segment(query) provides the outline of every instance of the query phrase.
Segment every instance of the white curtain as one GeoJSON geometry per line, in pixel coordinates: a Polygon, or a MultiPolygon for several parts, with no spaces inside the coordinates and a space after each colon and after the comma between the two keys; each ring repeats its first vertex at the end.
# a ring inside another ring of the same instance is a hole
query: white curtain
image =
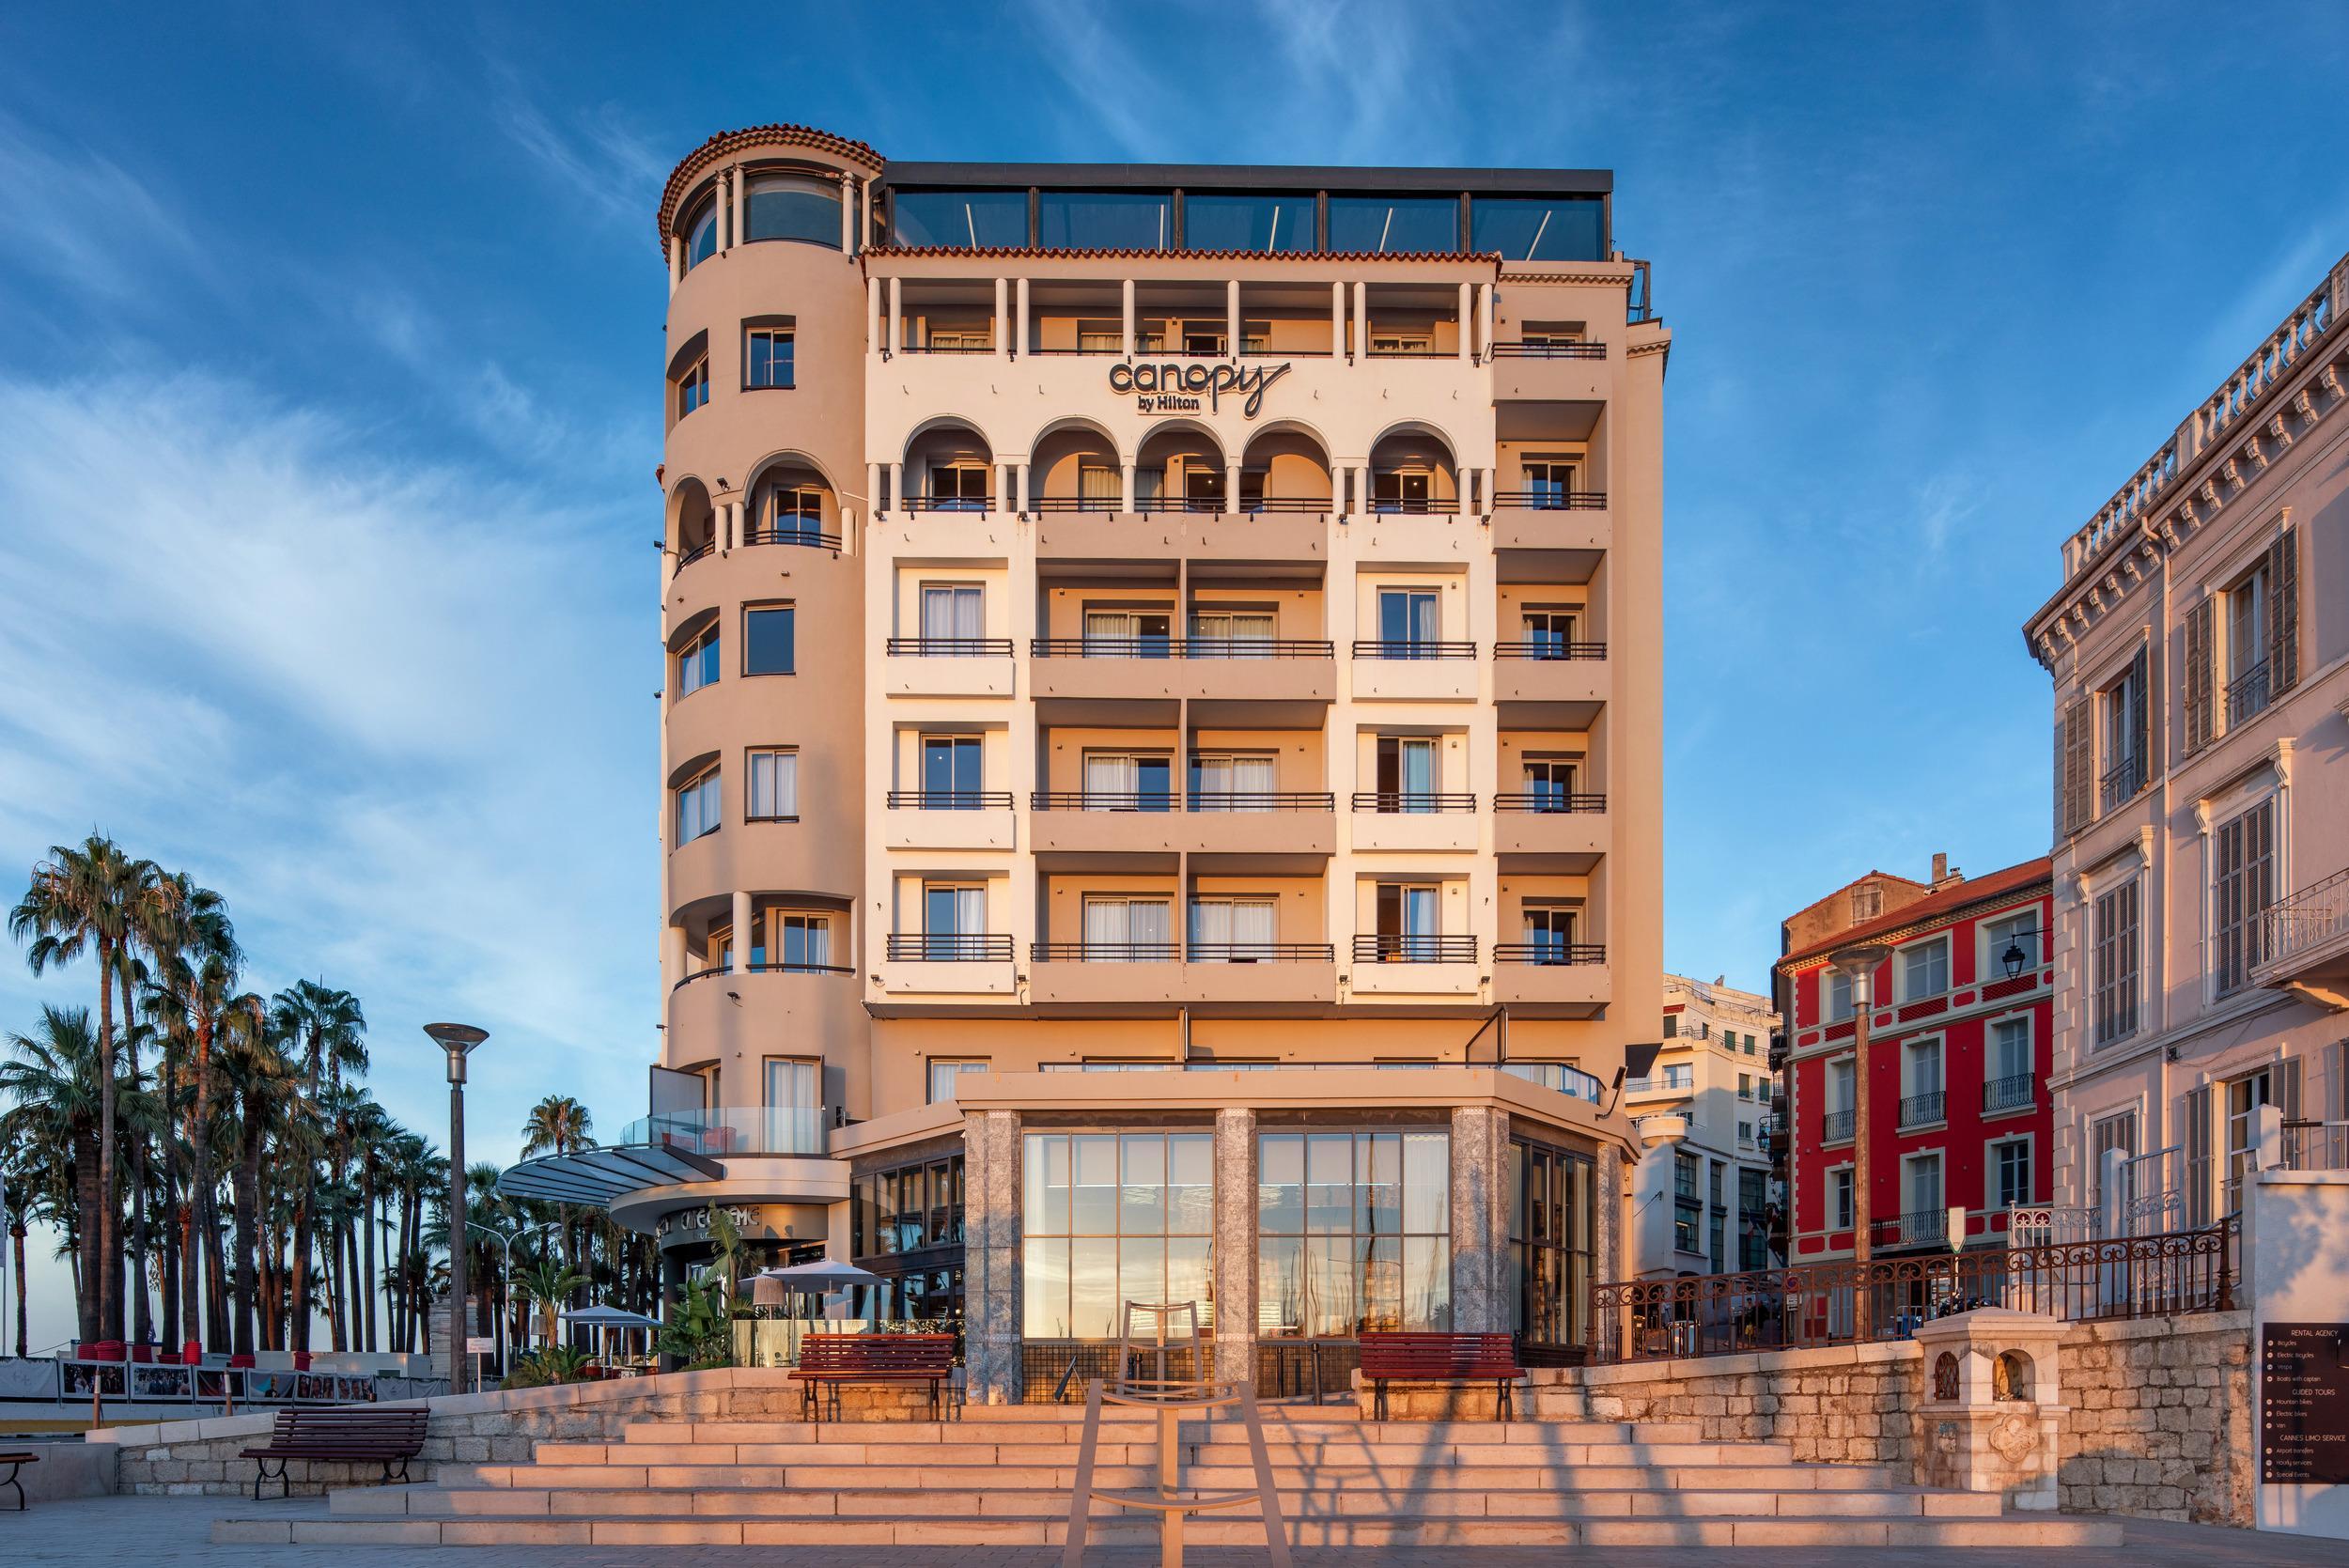
{"type": "Polygon", "coordinates": [[[1237,802],[1217,797],[1268,796],[1276,785],[1275,759],[1263,756],[1205,756],[1194,759],[1194,791],[1200,798],[1197,809],[1211,811],[1267,811],[1272,808],[1261,800],[1251,802],[1237,802]]]}
{"type": "Polygon", "coordinates": [[[922,595],[922,636],[928,639],[975,639],[984,635],[982,591],[974,586],[924,587],[922,595]]]}
{"type": "Polygon", "coordinates": [[[753,753],[749,759],[749,815],[755,818],[793,817],[798,815],[796,784],[796,753],[782,752],[753,753]]]}
{"type": "Polygon", "coordinates": [[[1084,757],[1084,793],[1088,798],[1086,810],[1121,809],[1136,792],[1137,773],[1134,759],[1128,755],[1097,754],[1084,757]],[[1115,803],[1097,803],[1090,798],[1102,796],[1121,798],[1115,803]]]}

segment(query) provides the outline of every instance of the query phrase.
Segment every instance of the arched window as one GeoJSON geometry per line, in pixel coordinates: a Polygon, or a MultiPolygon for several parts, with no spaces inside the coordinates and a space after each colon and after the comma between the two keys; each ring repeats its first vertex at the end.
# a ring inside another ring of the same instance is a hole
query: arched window
{"type": "Polygon", "coordinates": [[[720,216],[716,200],[712,197],[707,200],[684,228],[685,243],[685,268],[689,270],[714,255],[718,246],[720,216]]]}
{"type": "Polygon", "coordinates": [[[841,240],[841,192],[836,183],[815,177],[793,174],[763,174],[751,177],[747,194],[746,240],[789,240],[839,249],[841,240]]]}

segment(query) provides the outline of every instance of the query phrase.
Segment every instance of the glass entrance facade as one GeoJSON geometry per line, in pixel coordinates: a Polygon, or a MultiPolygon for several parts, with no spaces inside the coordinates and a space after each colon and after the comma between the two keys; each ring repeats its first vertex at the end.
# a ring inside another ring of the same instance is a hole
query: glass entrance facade
{"type": "Polygon", "coordinates": [[[1530,1141],[1512,1140],[1509,1154],[1509,1182],[1515,1195],[1510,1222],[1511,1267],[1517,1305],[1516,1329],[1528,1346],[1586,1344],[1588,1338],[1588,1307],[1594,1243],[1594,1163],[1590,1157],[1530,1141]]]}

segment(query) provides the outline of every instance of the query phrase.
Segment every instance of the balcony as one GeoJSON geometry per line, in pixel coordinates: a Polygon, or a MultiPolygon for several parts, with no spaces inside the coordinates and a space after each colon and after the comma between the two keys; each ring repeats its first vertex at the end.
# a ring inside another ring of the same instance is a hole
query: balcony
{"type": "Polygon", "coordinates": [[[1357,851],[1472,851],[1478,847],[1481,828],[1476,814],[1477,797],[1471,793],[1420,793],[1370,791],[1352,795],[1352,845],[1357,851]]]}
{"type": "Polygon", "coordinates": [[[1946,1245],[1949,1241],[1948,1212],[1945,1207],[1907,1211],[1894,1217],[1873,1220],[1871,1226],[1874,1244],[1880,1247],[1915,1247],[1946,1245]]]}
{"type": "Polygon", "coordinates": [[[817,1157],[827,1153],[829,1130],[840,1122],[838,1110],[828,1107],[736,1107],[661,1113],[626,1125],[616,1143],[622,1147],[667,1149],[708,1158],[746,1156],[817,1157]]]}
{"type": "Polygon", "coordinates": [[[1327,943],[1254,942],[1190,943],[1187,952],[1174,942],[1132,943],[1081,941],[1034,943],[1028,995],[1035,1004],[1082,1007],[1218,1004],[1331,1004],[1336,997],[1334,949],[1327,943]]]}
{"type": "Polygon", "coordinates": [[[2249,667],[2229,682],[2224,692],[2225,726],[2231,730],[2265,710],[2272,703],[2274,694],[2270,666],[2263,660],[2249,667]]]}
{"type": "Polygon", "coordinates": [[[1898,1126],[1903,1129],[1941,1124],[1945,1119],[1945,1093],[1939,1089],[1905,1096],[1898,1103],[1898,1126]]]}
{"type": "Polygon", "coordinates": [[[894,696],[940,697],[1009,697],[1015,691],[1014,647],[1009,638],[916,637],[889,637],[883,676],[885,693],[894,696]]]}
{"type": "Polygon", "coordinates": [[[1475,996],[1479,989],[1478,939],[1472,935],[1409,934],[1358,934],[1353,940],[1352,991],[1356,994],[1475,996]]]}
{"type": "Polygon", "coordinates": [[[1610,387],[1607,345],[1602,341],[1563,342],[1496,342],[1489,347],[1493,390],[1496,402],[1577,403],[1588,406],[1604,400],[1610,387]]]}
{"type": "Polygon", "coordinates": [[[1543,705],[1539,713],[1522,716],[1561,727],[1586,728],[1611,695],[1611,667],[1608,661],[1608,645],[1602,642],[1506,642],[1496,644],[1492,694],[1496,703],[1543,705]]]}
{"type": "Polygon", "coordinates": [[[1352,689],[1357,701],[1460,701],[1476,699],[1480,688],[1476,644],[1472,642],[1400,642],[1368,639],[1352,644],[1352,689]]]}
{"type": "Polygon", "coordinates": [[[2285,990],[2331,1009],[2349,1010],[2349,869],[2344,869],[2290,894],[2263,911],[2260,952],[2250,969],[2251,980],[2263,986],[2285,990]]]}
{"type": "Polygon", "coordinates": [[[1007,933],[890,933],[886,939],[887,967],[874,974],[876,986],[889,995],[1010,995],[1016,986],[1013,938],[1007,933]]]}
{"type": "Polygon", "coordinates": [[[957,791],[893,790],[888,792],[883,843],[890,848],[934,850],[1013,849],[1017,824],[1009,791],[957,791]]]}
{"type": "Polygon", "coordinates": [[[2027,1073],[1985,1081],[1983,1091],[1983,1111],[1986,1116],[2030,1107],[2034,1102],[2035,1075],[2027,1073]]]}
{"type": "Polygon", "coordinates": [[[1156,505],[1143,505],[1130,514],[1122,510],[1122,503],[1089,498],[1048,497],[1032,501],[1031,509],[1038,513],[1037,548],[1039,559],[1063,562],[1189,559],[1218,562],[1326,562],[1329,554],[1329,520],[1334,504],[1324,498],[1268,498],[1244,505],[1240,511],[1224,511],[1221,503],[1200,504],[1206,509],[1171,512],[1156,505]]]}
{"type": "Polygon", "coordinates": [[[1119,702],[1189,700],[1239,703],[1284,702],[1327,705],[1334,696],[1333,645],[1327,640],[1307,639],[1136,638],[1034,638],[1030,644],[1032,680],[1035,697],[1119,702]]]}
{"type": "Polygon", "coordinates": [[[1593,1017],[1611,999],[1611,979],[1605,945],[1596,943],[1530,942],[1494,945],[1493,1001],[1513,1007],[1529,1017],[1593,1017]]]}
{"type": "Polygon", "coordinates": [[[1493,837],[1495,852],[1501,856],[1558,858],[1555,867],[1520,862],[1508,869],[1531,870],[1552,869],[1576,874],[1586,873],[1610,847],[1611,831],[1607,797],[1600,793],[1497,793],[1493,800],[1493,837]]]}
{"type": "Polygon", "coordinates": [[[1334,852],[1333,797],[1327,792],[1141,794],[1037,791],[1030,796],[1032,846],[1039,853],[1224,855],[1250,859],[1252,869],[1274,870],[1275,863],[1326,859],[1334,852]]]}
{"type": "Polygon", "coordinates": [[[1856,1110],[1847,1109],[1826,1112],[1821,1119],[1821,1140],[1823,1143],[1849,1142],[1854,1139],[1856,1110]]]}

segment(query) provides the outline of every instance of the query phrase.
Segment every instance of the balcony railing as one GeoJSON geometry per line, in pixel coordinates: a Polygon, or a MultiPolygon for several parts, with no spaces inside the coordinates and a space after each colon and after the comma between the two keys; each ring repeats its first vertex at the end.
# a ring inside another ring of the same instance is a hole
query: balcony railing
{"type": "Polygon", "coordinates": [[[771,527],[747,529],[743,536],[745,545],[788,545],[838,551],[844,546],[840,536],[822,532],[819,526],[811,520],[798,525],[788,524],[771,527]]]}
{"type": "Polygon", "coordinates": [[[1474,963],[1477,956],[1477,939],[1474,935],[1392,934],[1358,934],[1353,940],[1354,962],[1474,963]]]}
{"type": "Polygon", "coordinates": [[[1934,1090],[1902,1097],[1899,1103],[1899,1126],[1906,1128],[1941,1122],[1945,1119],[1945,1091],[1934,1090]]]}
{"type": "Polygon", "coordinates": [[[981,790],[891,790],[887,796],[887,806],[891,810],[961,811],[1009,810],[1013,802],[1012,792],[981,790]]]}
{"type": "Polygon", "coordinates": [[[1081,940],[1074,942],[1035,941],[1030,946],[1032,962],[1139,963],[1176,962],[1182,955],[1179,945],[1170,940],[1150,942],[1081,940]]]}
{"type": "Polygon", "coordinates": [[[1196,963],[1223,963],[1245,964],[1275,962],[1332,963],[1336,957],[1333,944],[1302,942],[1210,942],[1191,941],[1188,947],[1189,961],[1196,963]]]}
{"type": "Polygon", "coordinates": [[[1500,813],[1541,815],[1604,813],[1608,808],[1608,797],[1603,793],[1550,791],[1496,793],[1492,809],[1500,813]]]}
{"type": "Polygon", "coordinates": [[[1478,798],[1471,792],[1361,791],[1351,797],[1351,809],[1356,812],[1392,815],[1418,815],[1474,813],[1478,798]]]}
{"type": "Polygon", "coordinates": [[[1595,1076],[1569,1064],[1545,1063],[1512,1062],[1501,1063],[1501,1071],[1593,1104],[1601,1103],[1605,1085],[1595,1076]]]}
{"type": "Polygon", "coordinates": [[[820,1155],[826,1151],[828,1131],[841,1120],[834,1109],[826,1107],[733,1107],[663,1112],[626,1125],[617,1141],[621,1146],[674,1148],[707,1157],[763,1155],[820,1155]]]}
{"type": "Polygon", "coordinates": [[[994,509],[995,498],[991,495],[971,496],[934,496],[913,495],[894,501],[890,509],[910,512],[983,513],[994,509]]]}
{"type": "Polygon", "coordinates": [[[2349,869],[2344,869],[2287,895],[2263,911],[2264,934],[2263,965],[2286,963],[2349,937],[2349,869]]]}
{"type": "MultiPolygon", "coordinates": [[[[754,974],[771,973],[812,974],[841,976],[853,975],[855,971],[851,966],[817,961],[759,961],[746,966],[745,972],[754,974]]],[[[682,976],[672,987],[674,992],[694,982],[735,973],[732,965],[721,965],[693,970],[682,976]]]]}
{"type": "Polygon", "coordinates": [[[2142,759],[2133,756],[2123,757],[2119,764],[2105,772],[2100,782],[2101,811],[2109,812],[2132,799],[2146,786],[2146,771],[2142,759]]]}
{"type": "Polygon", "coordinates": [[[1948,1213],[1946,1207],[1909,1211],[1872,1222],[1873,1238],[1877,1245],[1893,1246],[1940,1245],[1948,1242],[1948,1213]]]}
{"type": "Polygon", "coordinates": [[[1367,509],[1373,515],[1456,515],[1460,509],[1458,500],[1451,498],[1401,499],[1374,497],[1367,509]]]}
{"type": "Polygon", "coordinates": [[[2273,696],[2270,666],[2263,660],[2249,667],[2229,682],[2225,691],[2226,722],[2231,727],[2251,718],[2270,706],[2273,696]]]}
{"type": "Polygon", "coordinates": [[[1560,510],[1601,510],[1608,505],[1607,492],[1603,490],[1552,489],[1497,490],[1491,499],[1494,506],[1542,511],[1560,510]]]}
{"type": "Polygon", "coordinates": [[[1122,494],[1108,496],[1030,496],[1026,502],[1027,509],[1034,513],[1117,513],[1125,510],[1122,494]]]}
{"type": "Polygon", "coordinates": [[[1180,809],[1180,797],[1170,792],[1060,791],[1034,791],[1030,796],[1030,809],[1034,811],[1073,811],[1155,814],[1163,814],[1180,809]]]}
{"type": "Polygon", "coordinates": [[[1492,951],[1496,963],[1540,967],[1559,967],[1579,965],[1600,965],[1606,963],[1606,947],[1600,943],[1551,942],[1497,943],[1492,951]]]}
{"type": "Polygon", "coordinates": [[[1831,1143],[1851,1141],[1854,1135],[1856,1110],[1848,1109],[1825,1112],[1821,1121],[1821,1138],[1823,1142],[1831,1143]]]}
{"type": "Polygon", "coordinates": [[[1187,810],[1205,813],[1261,813],[1289,811],[1305,812],[1330,812],[1334,810],[1334,796],[1331,792],[1298,791],[1282,792],[1192,790],[1187,796],[1187,810]]]}
{"type": "Polygon", "coordinates": [[[890,933],[885,949],[889,959],[895,961],[957,962],[1011,962],[1014,955],[1014,940],[1009,933],[890,933]]]}
{"type": "Polygon", "coordinates": [[[1158,495],[1137,497],[1132,510],[1137,514],[1150,515],[1164,514],[1223,515],[1230,510],[1222,496],[1203,497],[1158,495]]]}
{"type": "Polygon", "coordinates": [[[954,658],[981,658],[1010,657],[1013,651],[1012,640],[1006,638],[910,636],[893,636],[887,640],[886,652],[893,657],[954,658]]]}
{"type": "Polygon", "coordinates": [[[1496,342],[1489,345],[1488,353],[1494,358],[1574,359],[1605,359],[1608,355],[1604,341],[1556,341],[1552,342],[1496,342]]]}
{"type": "Polygon", "coordinates": [[[1603,641],[1572,641],[1540,639],[1497,642],[1494,645],[1494,657],[1498,660],[1543,661],[1602,660],[1608,657],[1608,644],[1603,641]]]}
{"type": "Polygon", "coordinates": [[[2033,1074],[2026,1073],[1984,1081],[1983,1092],[1983,1110],[1984,1113],[1999,1112],[2030,1106],[2033,1103],[2035,1078],[2033,1074]]]}
{"type": "Polygon", "coordinates": [[[1186,796],[1171,792],[1032,791],[1029,808],[1035,811],[1087,811],[1160,813],[1180,810],[1210,814],[1262,814],[1279,812],[1330,812],[1335,806],[1331,792],[1298,791],[1291,792],[1191,791],[1186,796]]]}
{"type": "Polygon", "coordinates": [[[2295,1120],[2281,1124],[2281,1169],[2299,1172],[2349,1172],[2349,1121],[2295,1120]]]}
{"type": "Polygon", "coordinates": [[[714,540],[680,551],[675,570],[679,572],[686,567],[714,553],[717,548],[714,540]]]}
{"type": "Polygon", "coordinates": [[[1242,660],[1332,659],[1334,647],[1329,640],[1216,637],[1116,637],[1086,636],[1072,638],[1032,638],[1031,656],[1036,658],[1242,660]]]}
{"type": "Polygon", "coordinates": [[[954,343],[948,344],[920,344],[900,343],[895,351],[899,353],[933,355],[989,355],[997,351],[992,342],[977,344],[954,343]]]}
{"type": "Polygon", "coordinates": [[[1357,660],[1471,660],[1476,657],[1476,643],[1418,640],[1357,639],[1352,645],[1352,657],[1357,660]]]}

